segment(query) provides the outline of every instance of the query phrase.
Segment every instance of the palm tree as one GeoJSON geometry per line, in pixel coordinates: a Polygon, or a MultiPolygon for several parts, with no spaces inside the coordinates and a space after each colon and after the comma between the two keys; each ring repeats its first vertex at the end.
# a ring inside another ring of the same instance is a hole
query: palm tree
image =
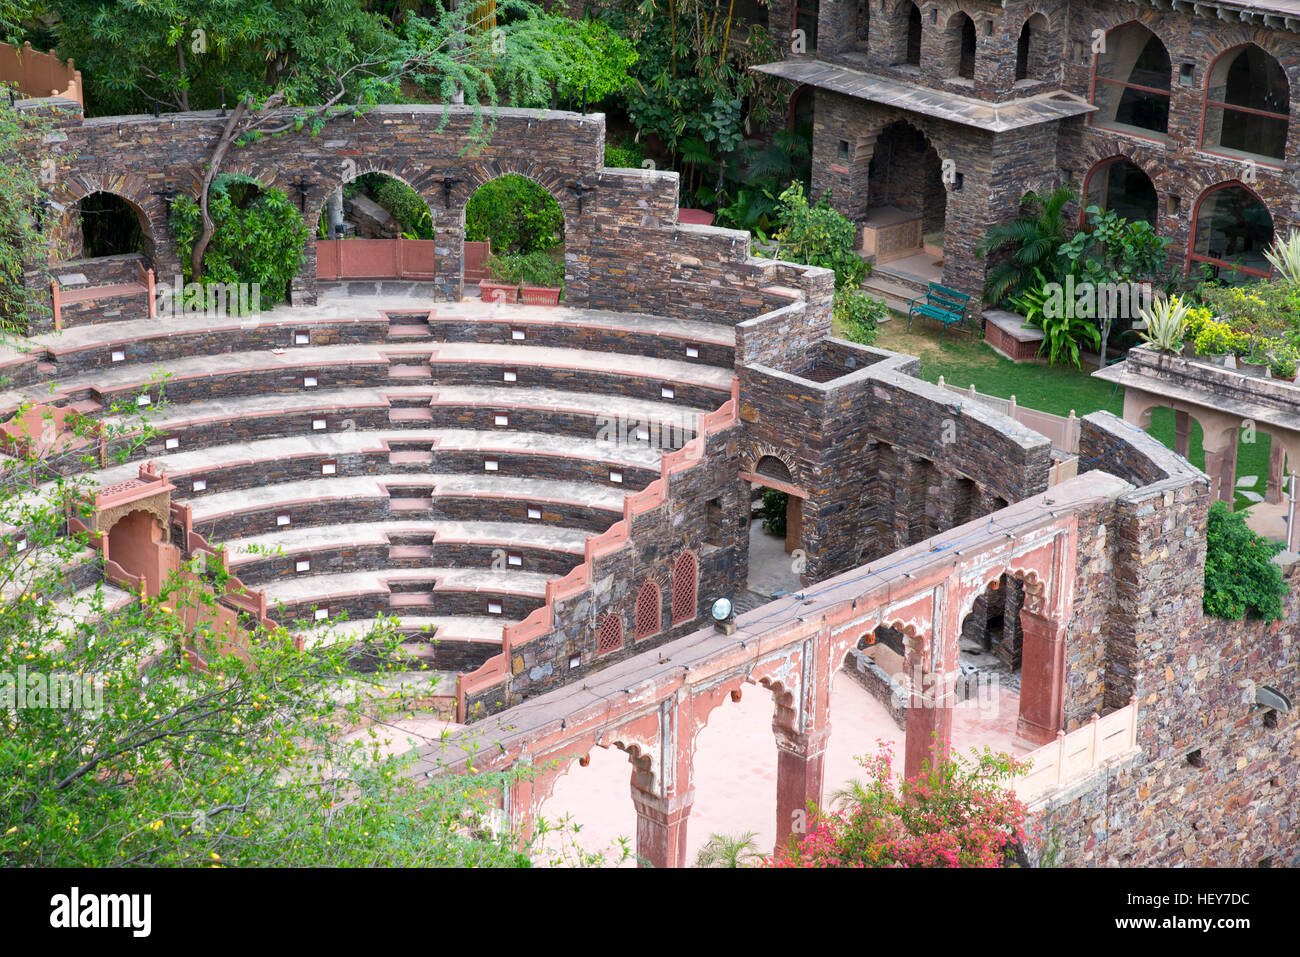
{"type": "Polygon", "coordinates": [[[1044,197],[1032,190],[1024,195],[1022,202],[1036,208],[1036,212],[990,228],[976,252],[981,259],[1008,247],[1014,248],[1011,256],[1002,259],[990,268],[984,288],[984,300],[990,304],[1001,304],[1009,298],[1019,295],[1034,284],[1036,268],[1053,277],[1058,272],[1057,253],[1061,245],[1071,238],[1075,230],[1069,219],[1062,213],[1066,206],[1079,198],[1072,186],[1060,186],[1044,197]]]}
{"type": "Polygon", "coordinates": [[[695,866],[702,868],[736,868],[747,867],[762,858],[756,842],[757,832],[748,831],[738,836],[712,834],[709,840],[698,853],[695,866]]]}

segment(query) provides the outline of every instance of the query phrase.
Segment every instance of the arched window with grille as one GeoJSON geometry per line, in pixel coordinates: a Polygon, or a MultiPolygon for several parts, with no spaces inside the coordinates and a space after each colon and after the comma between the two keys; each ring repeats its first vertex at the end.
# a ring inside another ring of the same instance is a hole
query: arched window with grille
{"type": "Polygon", "coordinates": [[[1144,25],[1130,22],[1108,32],[1095,60],[1093,102],[1098,108],[1092,119],[1093,124],[1164,140],[1167,134],[1171,83],[1171,61],[1164,43],[1144,25]]]}
{"type": "Polygon", "coordinates": [[[1264,254],[1274,239],[1274,228],[1271,214],[1258,195],[1236,180],[1211,187],[1200,197],[1193,212],[1189,263],[1207,263],[1215,277],[1228,282],[1248,281],[1248,277],[1267,278],[1271,273],[1271,267],[1264,254]]]}
{"type": "Polygon", "coordinates": [[[636,626],[635,639],[638,640],[652,636],[660,632],[662,624],[661,592],[658,583],[649,580],[641,588],[636,601],[636,626]]]}
{"type": "Polygon", "coordinates": [[[698,602],[698,565],[694,553],[685,550],[677,559],[673,569],[671,617],[672,624],[676,625],[696,617],[698,602]]]}
{"type": "Polygon", "coordinates": [[[1233,156],[1259,157],[1267,161],[1282,160],[1285,154],[1290,101],[1288,78],[1277,60],[1252,42],[1228,51],[1218,58],[1208,73],[1205,106],[1202,125],[1202,148],[1233,156]]]}
{"type": "Polygon", "coordinates": [[[599,618],[597,632],[597,655],[603,655],[619,649],[623,643],[623,627],[620,615],[613,613],[607,613],[599,618]]]}

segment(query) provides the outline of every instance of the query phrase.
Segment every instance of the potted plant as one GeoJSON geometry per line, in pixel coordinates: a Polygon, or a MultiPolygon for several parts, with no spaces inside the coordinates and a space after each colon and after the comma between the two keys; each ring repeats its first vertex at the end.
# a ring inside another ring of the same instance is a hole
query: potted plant
{"type": "Polygon", "coordinates": [[[1252,377],[1264,377],[1268,370],[1268,364],[1263,351],[1264,341],[1258,336],[1248,333],[1239,333],[1241,341],[1237,347],[1242,350],[1237,352],[1239,369],[1244,375],[1252,377]]]}
{"type": "Polygon", "coordinates": [[[1194,340],[1196,354],[1216,362],[1221,365],[1226,365],[1232,341],[1232,329],[1225,323],[1216,319],[1210,319],[1203,322],[1194,340]]]}
{"type": "Polygon", "coordinates": [[[562,262],[556,262],[548,253],[538,251],[522,257],[520,268],[521,292],[521,301],[528,304],[541,305],[558,305],[563,291],[564,275],[564,266],[562,262]]]}
{"type": "Polygon", "coordinates": [[[1294,381],[1297,376],[1297,372],[1300,367],[1300,349],[1289,343],[1278,340],[1273,343],[1268,353],[1268,368],[1274,378],[1290,381],[1294,381]]]}
{"type": "Polygon", "coordinates": [[[1145,308],[1140,309],[1141,328],[1136,329],[1141,339],[1161,354],[1176,354],[1182,349],[1184,327],[1190,307],[1187,301],[1172,297],[1156,300],[1149,309],[1145,308]]]}

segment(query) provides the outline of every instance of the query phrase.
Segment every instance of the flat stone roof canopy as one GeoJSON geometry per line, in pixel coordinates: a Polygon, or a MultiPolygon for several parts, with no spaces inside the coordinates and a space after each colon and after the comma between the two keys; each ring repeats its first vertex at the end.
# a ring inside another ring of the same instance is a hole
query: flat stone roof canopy
{"type": "Polygon", "coordinates": [[[992,103],[868,73],[813,58],[794,56],[782,61],[754,66],[753,70],[860,99],[896,107],[939,119],[996,133],[1028,127],[1094,112],[1096,107],[1066,91],[1055,91],[1001,103],[992,103]]]}

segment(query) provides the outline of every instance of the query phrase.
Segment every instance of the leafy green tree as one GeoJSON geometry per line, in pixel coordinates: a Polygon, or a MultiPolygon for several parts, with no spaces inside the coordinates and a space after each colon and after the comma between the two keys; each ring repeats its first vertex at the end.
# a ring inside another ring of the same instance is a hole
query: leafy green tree
{"type": "Polygon", "coordinates": [[[1035,286],[1036,274],[1045,274],[1053,282],[1062,271],[1057,252],[1075,231],[1065,212],[1067,207],[1079,198],[1072,187],[1062,186],[1045,195],[1030,191],[1024,195],[1022,202],[1030,207],[1031,212],[1007,223],[991,226],[977,249],[977,255],[982,258],[1006,254],[996,259],[987,274],[984,290],[984,300],[991,304],[1001,304],[1035,286]]]}
{"type": "Polygon", "coordinates": [[[558,203],[543,186],[525,177],[508,173],[483,185],[471,197],[466,208],[466,239],[475,242],[490,241],[495,254],[531,253],[555,248],[563,242],[564,232],[563,213],[558,203]]]}
{"type": "Polygon", "coordinates": [[[1203,610],[1208,615],[1236,620],[1248,617],[1272,621],[1283,618],[1283,598],[1289,592],[1279,566],[1271,560],[1285,546],[1267,539],[1250,529],[1241,513],[1233,512],[1226,502],[1216,501],[1211,506],[1208,517],[1203,610]]]}
{"type": "Polygon", "coordinates": [[[42,207],[47,194],[40,183],[40,170],[34,158],[39,151],[35,148],[46,127],[46,121],[8,106],[8,98],[0,95],[0,341],[9,333],[25,331],[30,325],[36,303],[23,279],[34,251],[43,249],[42,218],[53,215],[42,207]]]}
{"type": "Polygon", "coordinates": [[[416,780],[409,775],[413,752],[384,740],[404,735],[388,729],[435,686],[404,660],[392,625],[384,625],[359,645],[324,634],[303,652],[283,628],[253,631],[240,655],[213,624],[216,598],[231,582],[215,562],[190,561],[156,596],[126,602],[102,584],[73,592],[85,563],[99,564],[85,533],[65,533],[65,507],[76,517],[93,490],[86,470],[96,466],[97,427],[119,461],[155,433],[128,405],[110,410],[118,425],[78,420],[71,434],[39,416],[0,467],[0,866],[349,866],[353,865],[528,866],[530,850],[494,822],[490,796],[510,781],[508,773],[416,780]],[[408,680],[395,686],[395,668],[408,680]]]}
{"type": "MultiPolygon", "coordinates": [[[[286,299],[289,285],[303,262],[303,248],[309,233],[296,206],[280,190],[264,189],[251,177],[224,174],[216,178],[210,191],[211,215],[215,229],[204,263],[206,281],[221,283],[240,282],[260,285],[260,307],[265,310],[286,299]]],[[[186,282],[192,279],[191,251],[201,228],[199,204],[189,197],[181,196],[172,205],[170,225],[178,246],[186,282]]]]}
{"type": "Polygon", "coordinates": [[[685,201],[711,205],[722,192],[728,173],[739,173],[747,129],[767,127],[785,105],[780,80],[753,72],[749,67],[781,57],[768,32],[750,24],[743,40],[736,36],[733,7],[705,0],[615,0],[594,13],[633,43],[639,57],[631,71],[633,82],[625,94],[628,116],[641,133],[655,135],[683,175],[685,201]]]}
{"type": "Polygon", "coordinates": [[[855,252],[854,243],[856,231],[854,224],[829,204],[829,194],[823,194],[816,204],[809,205],[801,183],[795,182],[780,195],[776,217],[779,228],[774,237],[776,243],[775,258],[831,269],[835,272],[837,289],[856,289],[869,271],[869,265],[855,252]]]}

